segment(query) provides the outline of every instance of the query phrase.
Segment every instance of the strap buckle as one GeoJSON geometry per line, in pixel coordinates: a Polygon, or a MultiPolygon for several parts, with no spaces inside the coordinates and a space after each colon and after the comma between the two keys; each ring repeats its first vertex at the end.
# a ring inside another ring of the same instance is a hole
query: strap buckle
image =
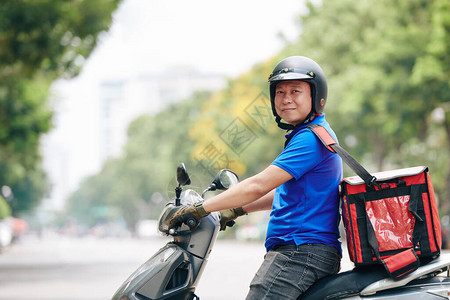
{"type": "Polygon", "coordinates": [[[369,184],[368,183],[368,187],[372,187],[375,186],[379,188],[380,189],[381,189],[381,185],[376,181],[378,179],[374,176],[372,176],[372,177],[369,184]]]}

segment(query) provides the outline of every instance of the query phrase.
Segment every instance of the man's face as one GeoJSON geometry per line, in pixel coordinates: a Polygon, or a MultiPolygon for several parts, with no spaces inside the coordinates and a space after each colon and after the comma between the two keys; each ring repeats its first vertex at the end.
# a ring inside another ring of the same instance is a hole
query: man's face
{"type": "Polygon", "coordinates": [[[295,126],[304,121],[310,112],[312,104],[311,101],[311,92],[309,83],[303,81],[293,80],[289,80],[287,81],[283,81],[277,84],[275,92],[275,99],[274,101],[277,114],[287,123],[295,126]]]}

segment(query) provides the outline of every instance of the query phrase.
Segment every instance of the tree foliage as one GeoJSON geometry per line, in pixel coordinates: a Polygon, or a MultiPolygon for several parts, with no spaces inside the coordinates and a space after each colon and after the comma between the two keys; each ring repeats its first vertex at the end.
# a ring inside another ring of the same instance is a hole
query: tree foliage
{"type": "Polygon", "coordinates": [[[327,110],[330,120],[347,148],[360,157],[374,171],[418,164],[428,165],[437,180],[435,184],[442,199],[449,199],[445,182],[449,181],[450,172],[449,149],[449,103],[450,93],[448,80],[450,31],[448,1],[399,0],[395,1],[357,1],[324,1],[322,6],[310,6],[310,13],[302,17],[303,33],[298,42],[290,46],[286,53],[305,53],[320,62],[328,76],[330,95],[327,110]],[[438,123],[432,116],[436,110],[444,112],[444,116],[438,123]]]}
{"type": "Polygon", "coordinates": [[[117,7],[120,0],[59,1],[55,0],[3,0],[0,9],[0,185],[8,185],[13,189],[14,197],[11,201],[12,211],[16,213],[33,208],[46,193],[49,188],[41,164],[41,157],[39,151],[39,137],[51,128],[52,110],[48,104],[50,84],[59,77],[71,77],[77,75],[86,59],[95,47],[100,33],[108,29],[112,19],[111,14],[117,7]]]}
{"type": "Polygon", "coordinates": [[[178,164],[184,162],[194,176],[192,178],[194,183],[199,184],[202,180],[195,176],[194,170],[196,162],[189,157],[194,146],[189,137],[189,128],[197,122],[201,105],[211,96],[207,93],[198,92],[192,99],[171,105],[165,110],[154,116],[145,115],[137,119],[128,127],[128,141],[122,157],[109,160],[99,174],[86,178],[82,184],[80,189],[71,196],[68,203],[68,211],[80,221],[92,225],[117,219],[123,219],[132,231],[138,220],[158,217],[168,198],[174,195],[176,168],[178,164]]]}
{"type": "Polygon", "coordinates": [[[2,196],[0,196],[0,222],[3,218],[4,219],[8,217],[11,216],[11,209],[6,199],[2,196]]]}
{"type": "MultiPolygon", "coordinates": [[[[320,5],[309,3],[309,12],[298,17],[302,32],[296,41],[289,44],[277,55],[255,66],[248,72],[230,81],[226,88],[200,101],[192,100],[173,106],[153,117],[142,117],[132,125],[125,155],[114,162],[116,172],[108,172],[109,163],[99,176],[104,177],[99,188],[94,189],[98,178],[92,178],[76,195],[95,189],[99,193],[92,201],[103,198],[103,203],[121,210],[124,216],[148,203],[153,193],[163,193],[179,162],[189,162],[201,176],[212,176],[219,168],[231,168],[244,178],[260,171],[271,162],[282,149],[284,132],[276,127],[269,103],[267,77],[279,60],[291,55],[303,55],[313,58],[322,66],[328,78],[329,92],[326,115],[344,147],[373,172],[381,170],[419,165],[429,165],[436,190],[440,198],[442,213],[447,213],[450,207],[444,207],[450,198],[447,190],[450,185],[450,109],[449,105],[450,15],[449,3],[445,0],[366,0],[362,1],[344,0],[339,1],[323,0],[320,5]],[[116,182],[103,194],[102,187],[109,179],[116,182]]],[[[153,206],[147,217],[157,215],[153,211],[161,207],[153,206]]]]}

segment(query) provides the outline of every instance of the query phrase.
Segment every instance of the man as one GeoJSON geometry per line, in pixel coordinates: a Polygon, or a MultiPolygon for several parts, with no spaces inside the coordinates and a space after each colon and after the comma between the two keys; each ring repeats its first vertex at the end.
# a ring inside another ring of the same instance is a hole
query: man
{"type": "Polygon", "coordinates": [[[311,59],[301,56],[291,56],[278,63],[269,78],[272,110],[279,127],[291,131],[286,136],[285,149],[267,168],[224,192],[201,203],[180,209],[171,220],[171,227],[179,225],[187,219],[193,217],[199,220],[213,211],[221,211],[221,229],[225,230],[225,223],[241,215],[262,210],[271,210],[265,244],[267,251],[264,261],[251,283],[247,300],[258,299],[296,299],[316,281],[325,276],[339,272],[341,253],[338,228],[339,220],[339,203],[338,186],[342,176],[342,162],[338,156],[328,151],[311,131],[306,127],[310,124],[318,124],[326,128],[336,138],[325,118],[323,112],[327,96],[327,85],[325,76],[319,65],[311,59]]]}

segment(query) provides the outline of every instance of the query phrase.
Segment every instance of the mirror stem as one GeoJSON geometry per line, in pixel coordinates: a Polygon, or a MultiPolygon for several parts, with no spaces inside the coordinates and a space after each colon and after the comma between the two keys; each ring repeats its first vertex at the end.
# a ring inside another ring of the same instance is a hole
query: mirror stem
{"type": "Polygon", "coordinates": [[[181,185],[178,185],[175,189],[176,196],[175,205],[176,206],[180,206],[180,197],[182,190],[182,189],[181,185]]]}
{"type": "Polygon", "coordinates": [[[209,187],[202,192],[202,197],[204,200],[206,192],[211,191],[215,191],[217,188],[216,184],[212,183],[209,187]]]}

